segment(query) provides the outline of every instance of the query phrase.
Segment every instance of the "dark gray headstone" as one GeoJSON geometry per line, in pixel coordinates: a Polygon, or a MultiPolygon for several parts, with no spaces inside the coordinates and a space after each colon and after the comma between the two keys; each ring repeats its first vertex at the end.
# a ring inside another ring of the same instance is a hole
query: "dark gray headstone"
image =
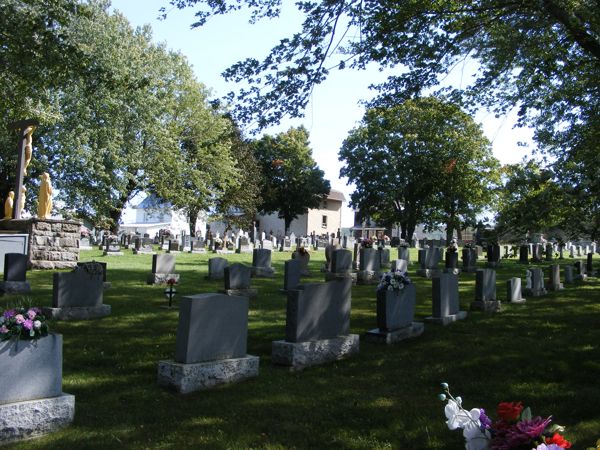
{"type": "Polygon", "coordinates": [[[487,248],[487,259],[489,263],[497,263],[499,262],[501,258],[500,247],[498,244],[490,244],[487,248]]]}
{"type": "Polygon", "coordinates": [[[72,272],[53,273],[53,299],[52,304],[54,308],[73,307],[95,307],[102,306],[104,286],[102,265],[89,263],[85,266],[77,266],[72,272]]]}
{"type": "Polygon", "coordinates": [[[462,250],[462,254],[463,268],[466,270],[475,267],[477,262],[477,254],[475,249],[469,248],[463,248],[462,250]]]}
{"type": "Polygon", "coordinates": [[[175,273],[175,256],[167,254],[157,254],[153,255],[152,262],[152,273],[166,274],[170,274],[175,273]]]}
{"type": "Polygon", "coordinates": [[[432,278],[432,314],[434,318],[440,318],[459,313],[459,301],[458,276],[451,273],[442,273],[438,276],[432,278]]]}
{"type": "Polygon", "coordinates": [[[302,268],[302,263],[300,259],[293,259],[284,262],[284,290],[296,289],[300,283],[302,268]]]}
{"type": "Polygon", "coordinates": [[[521,245],[519,248],[519,263],[524,264],[528,264],[529,246],[527,245],[521,245]]]}
{"type": "Polygon", "coordinates": [[[441,259],[441,252],[439,248],[435,247],[431,247],[426,249],[425,260],[425,265],[427,269],[436,269],[441,259]]]}
{"type": "Polygon", "coordinates": [[[390,249],[383,248],[378,250],[380,258],[380,267],[389,267],[390,263],[390,249]]]}
{"type": "Polygon", "coordinates": [[[352,252],[348,250],[338,249],[333,252],[332,257],[332,261],[331,272],[336,273],[344,273],[348,272],[352,270],[352,252]]]}
{"type": "Polygon", "coordinates": [[[478,269],[476,272],[476,294],[475,296],[477,301],[496,301],[496,271],[492,269],[478,269]]]}
{"type": "Polygon", "coordinates": [[[90,271],[94,271],[97,269],[94,267],[87,267],[90,265],[100,265],[102,269],[103,279],[102,277],[103,282],[107,282],[107,263],[105,262],[91,261],[93,262],[78,262],[77,265],[81,267],[86,268],[90,271]]]}
{"type": "Polygon", "coordinates": [[[26,275],[28,260],[28,256],[23,254],[15,253],[6,253],[4,257],[4,275],[3,277],[4,281],[13,281],[26,282],[26,275]]]}
{"type": "Polygon", "coordinates": [[[410,249],[407,247],[400,246],[399,248],[398,246],[398,259],[402,259],[407,261],[408,263],[410,260],[410,249]]]}
{"type": "Polygon", "coordinates": [[[455,269],[458,268],[458,254],[457,250],[452,252],[446,252],[445,261],[445,268],[451,269],[455,269]]]}
{"type": "Polygon", "coordinates": [[[170,252],[174,251],[178,251],[180,250],[180,246],[178,241],[176,240],[169,240],[168,245],[168,251],[170,252]]]}
{"type": "Polygon", "coordinates": [[[246,357],[247,341],[248,311],[248,298],[240,296],[228,296],[224,294],[214,294],[210,293],[183,297],[180,304],[179,319],[177,331],[175,361],[179,363],[190,364],[207,361],[246,357]]]}
{"type": "Polygon", "coordinates": [[[224,283],[225,289],[229,290],[242,289],[249,289],[251,280],[251,268],[243,264],[239,263],[235,263],[231,265],[224,268],[224,283]]]}
{"type": "Polygon", "coordinates": [[[301,342],[328,339],[349,334],[350,324],[351,294],[352,278],[346,278],[325,283],[312,283],[300,285],[297,290],[292,290],[288,292],[286,323],[286,342],[301,342]]]}
{"type": "Polygon", "coordinates": [[[271,250],[263,248],[264,249],[253,249],[253,257],[252,266],[255,267],[267,268],[271,268],[271,250]]]}
{"type": "Polygon", "coordinates": [[[586,269],[587,273],[592,274],[593,272],[593,253],[589,253],[587,254],[586,265],[586,269]]]}
{"type": "Polygon", "coordinates": [[[208,263],[208,278],[213,280],[222,279],[224,278],[224,270],[229,264],[227,259],[220,257],[215,257],[213,258],[209,258],[208,263]]]}
{"type": "MultiPolygon", "coordinates": [[[[391,331],[411,325],[413,321],[415,308],[416,296],[416,289],[414,284],[409,284],[399,291],[389,290],[381,290],[377,291],[377,325],[380,331],[391,331]]],[[[405,260],[396,260],[405,262],[405,260]]]]}
{"type": "Polygon", "coordinates": [[[360,252],[360,270],[367,271],[376,271],[380,270],[380,257],[377,249],[371,248],[361,248],[359,254],[360,252]]]}

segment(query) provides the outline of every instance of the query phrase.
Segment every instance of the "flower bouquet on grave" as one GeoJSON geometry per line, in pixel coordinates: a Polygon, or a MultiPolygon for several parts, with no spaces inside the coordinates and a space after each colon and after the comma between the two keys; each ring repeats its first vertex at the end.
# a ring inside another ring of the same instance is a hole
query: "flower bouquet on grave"
{"type": "Polygon", "coordinates": [[[170,278],[166,280],[167,287],[164,292],[165,296],[168,300],[169,302],[168,307],[171,308],[172,306],[172,301],[177,292],[175,288],[173,287],[177,284],[177,280],[174,278],[170,278]]]}
{"type": "Polygon", "coordinates": [[[401,239],[398,245],[400,247],[404,248],[408,248],[409,246],[408,242],[404,241],[406,240],[401,239]]]}
{"type": "Polygon", "coordinates": [[[458,246],[455,240],[452,240],[447,247],[446,250],[447,253],[456,253],[458,250],[458,246]]]}
{"type": "Polygon", "coordinates": [[[373,248],[375,243],[375,242],[373,239],[369,238],[364,238],[366,239],[362,239],[361,244],[362,248],[373,248]]]}
{"type": "Polygon", "coordinates": [[[47,319],[42,313],[41,309],[36,307],[24,307],[21,306],[5,310],[0,317],[0,341],[5,341],[11,339],[34,340],[48,335],[49,328],[47,319]]]}
{"type": "Polygon", "coordinates": [[[385,291],[389,290],[398,291],[402,290],[406,286],[412,283],[409,277],[407,272],[395,271],[391,272],[387,272],[382,275],[379,283],[377,287],[377,291],[385,291]]]}
{"type": "Polygon", "coordinates": [[[297,249],[298,254],[302,256],[309,254],[309,251],[303,246],[299,246],[297,249]]]}
{"type": "Polygon", "coordinates": [[[440,400],[447,401],[445,408],[445,414],[447,419],[447,425],[450,430],[463,429],[467,450],[560,450],[571,447],[571,443],[566,440],[561,434],[565,429],[558,425],[551,425],[551,416],[545,419],[539,416],[533,417],[529,408],[523,408],[521,402],[500,402],[497,407],[497,420],[493,421],[489,418],[483,408],[474,408],[468,411],[462,407],[462,398],[451,396],[447,382],[441,384],[444,393],[439,395],[440,400]]]}

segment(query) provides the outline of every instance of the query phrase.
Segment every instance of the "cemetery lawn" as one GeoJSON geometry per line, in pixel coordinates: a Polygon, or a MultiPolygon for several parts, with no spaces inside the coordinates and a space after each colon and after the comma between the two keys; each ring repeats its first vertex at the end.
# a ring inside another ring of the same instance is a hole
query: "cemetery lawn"
{"type": "MultiPolygon", "coordinates": [[[[183,396],[157,387],[157,361],[174,358],[178,311],[159,308],[166,303],[162,287],[145,285],[152,264],[150,255],[103,257],[99,250],[82,251],[81,260],[107,261],[111,289],[105,292],[104,303],[112,306],[112,316],[98,320],[51,323],[51,329],[64,335],[63,391],[76,396],[75,420],[71,426],[52,435],[10,446],[15,449],[243,449],[250,448],[273,449],[464,449],[463,433],[446,429],[443,402],[438,400],[440,382],[449,382],[452,394],[462,396],[465,408],[484,407],[493,418],[498,401],[521,401],[537,415],[553,417],[554,422],[566,426],[565,435],[575,449],[586,449],[600,437],[600,279],[593,278],[539,298],[527,298],[526,304],[506,304],[506,280],[514,275],[525,279],[525,266],[505,259],[497,273],[497,292],[504,310],[496,315],[470,311],[467,319],[445,327],[427,324],[421,337],[389,346],[360,342],[360,353],[350,359],[297,372],[271,366],[271,341],[284,338],[285,296],[278,292],[283,285],[283,265],[291,253],[273,252],[274,279],[252,279],[252,286],[258,288],[258,297],[250,301],[248,354],[260,356],[260,376],[249,381],[183,396]]],[[[177,254],[177,272],[181,274],[177,297],[220,290],[223,282],[206,280],[208,258],[214,255],[177,254]]],[[[376,325],[375,286],[355,286],[352,291],[351,333],[362,334],[376,325]]],[[[27,272],[33,292],[29,297],[35,306],[52,306],[52,271],[27,272]]],[[[408,270],[417,288],[416,321],[431,315],[431,281],[415,276],[416,263],[408,270]]],[[[460,308],[466,311],[474,298],[475,275],[460,274],[460,308]]],[[[319,271],[325,252],[312,251],[310,281],[323,281],[325,276],[319,271]]],[[[252,254],[226,255],[229,260],[251,263],[252,254]]],[[[4,297],[0,301],[3,308],[22,297],[4,297]]],[[[416,261],[417,255],[413,248],[410,260],[416,261]]],[[[560,262],[572,265],[572,258],[560,262]]]]}

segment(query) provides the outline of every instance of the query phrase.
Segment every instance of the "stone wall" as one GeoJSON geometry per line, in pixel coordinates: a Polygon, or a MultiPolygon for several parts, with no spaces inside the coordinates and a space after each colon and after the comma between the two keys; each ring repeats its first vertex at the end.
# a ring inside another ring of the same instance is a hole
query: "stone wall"
{"type": "Polygon", "coordinates": [[[79,243],[81,223],[76,221],[56,220],[41,220],[36,218],[0,221],[0,233],[25,233],[29,235],[29,244],[28,255],[30,267],[36,269],[59,269],[75,267],[79,258],[79,243]]]}

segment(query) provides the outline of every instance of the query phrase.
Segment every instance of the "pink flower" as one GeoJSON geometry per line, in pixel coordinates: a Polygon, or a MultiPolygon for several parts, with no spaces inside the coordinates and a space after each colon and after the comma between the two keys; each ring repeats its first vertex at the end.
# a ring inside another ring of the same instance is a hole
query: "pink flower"
{"type": "Polygon", "coordinates": [[[0,328],[0,333],[4,334],[8,333],[9,330],[8,329],[5,325],[2,325],[0,328]]]}
{"type": "Polygon", "coordinates": [[[21,324],[26,321],[25,320],[24,316],[22,314],[18,314],[15,316],[15,320],[17,324],[21,324]]]}
{"type": "Polygon", "coordinates": [[[29,309],[27,313],[28,318],[32,320],[36,317],[37,314],[35,310],[31,309],[29,309]]]}
{"type": "Polygon", "coordinates": [[[28,319],[23,322],[24,329],[31,330],[33,327],[33,321],[30,319],[28,319]]]}

